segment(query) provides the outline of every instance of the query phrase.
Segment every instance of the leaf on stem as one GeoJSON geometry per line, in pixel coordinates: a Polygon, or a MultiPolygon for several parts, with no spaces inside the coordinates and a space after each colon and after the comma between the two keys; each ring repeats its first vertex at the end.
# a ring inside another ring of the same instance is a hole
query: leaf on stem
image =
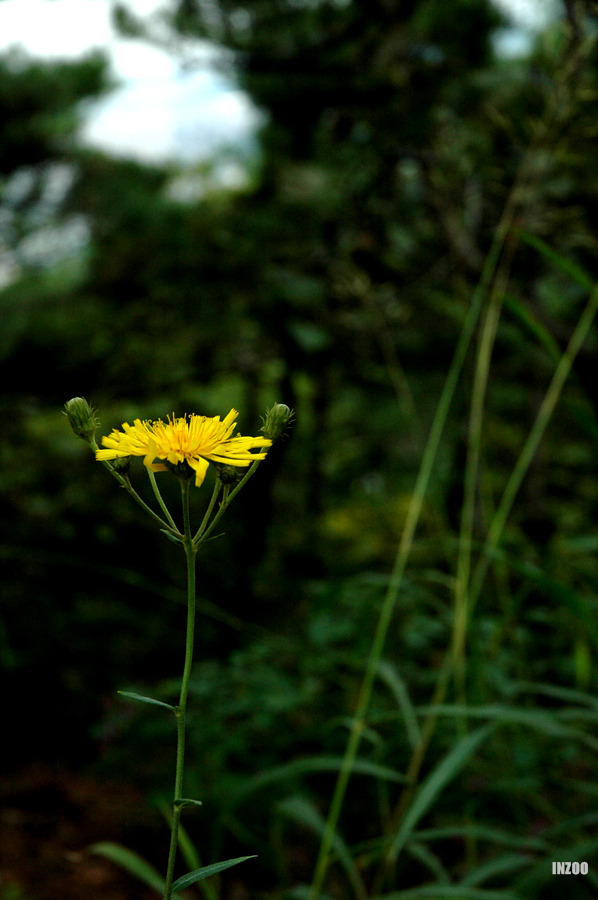
{"type": "Polygon", "coordinates": [[[177,712],[177,708],[167,703],[142,695],[132,692],[119,690],[117,693],[124,697],[137,701],[166,708],[176,714],[177,712]]]}
{"type": "Polygon", "coordinates": [[[175,808],[182,809],[189,807],[198,807],[203,805],[201,801],[196,800],[188,798],[182,798],[174,800],[174,804],[175,808]]]}
{"type": "Polygon", "coordinates": [[[254,855],[235,858],[206,866],[189,873],[176,880],[173,886],[173,892],[177,893],[198,881],[252,858],[256,858],[255,853],[254,855]]]}
{"type": "Polygon", "coordinates": [[[170,540],[176,544],[181,544],[181,539],[173,534],[171,531],[163,528],[159,530],[170,540]]]}

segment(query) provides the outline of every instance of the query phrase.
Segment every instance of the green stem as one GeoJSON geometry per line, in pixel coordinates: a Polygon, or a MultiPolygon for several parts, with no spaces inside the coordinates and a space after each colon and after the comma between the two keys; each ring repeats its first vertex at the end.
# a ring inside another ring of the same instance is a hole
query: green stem
{"type": "MultiPolygon", "coordinates": [[[[154,512],[137,493],[131,484],[128,475],[124,475],[117,472],[109,461],[101,460],[102,464],[113,476],[117,481],[130,495],[134,500],[153,520],[174,537],[180,539],[181,536],[173,520],[162,499],[154,479],[152,483],[154,491],[162,509],[167,517],[168,521],[164,521],[161,517],[154,512]]],[[[95,455],[99,448],[93,436],[89,441],[89,446],[95,455]]],[[[151,481],[153,477],[153,473],[151,473],[151,481]]]]}
{"type": "Polygon", "coordinates": [[[202,537],[206,529],[216,501],[222,486],[222,482],[217,478],[209,504],[203,519],[193,539],[193,543],[196,549],[199,545],[202,537]]]}
{"type": "Polygon", "coordinates": [[[432,472],[441,437],[458,381],[480,312],[488,277],[493,273],[507,228],[495,243],[480,284],[475,293],[463,327],[453,361],[445,382],[425,449],[385,598],[381,610],[372,646],[368,660],[347,745],[336,784],[321,842],[309,896],[309,900],[317,900],[321,895],[340,814],[350,776],[365,725],[365,717],[370,701],[373,686],[401,585],[432,472]]]}
{"type": "MultiPolygon", "coordinates": [[[[475,370],[470,410],[467,455],[464,477],[464,493],[461,516],[457,563],[452,641],[452,663],[457,692],[463,705],[466,701],[465,674],[465,651],[470,613],[468,592],[470,576],[478,480],[480,464],[484,408],[493,348],[495,341],[514,248],[513,242],[502,260],[496,276],[481,332],[475,370]]],[[[465,727],[466,719],[461,723],[465,727]]]]}
{"type": "MultiPolygon", "coordinates": [[[[358,699],[356,711],[336,785],[321,842],[308,900],[319,900],[321,895],[344,797],[365,724],[364,719],[369,705],[374,681],[386,640],[387,633],[400,590],[434,465],[441,438],[458,381],[482,308],[484,299],[495,277],[504,245],[518,205],[525,176],[521,171],[506,203],[467,314],[451,366],[446,378],[426,444],[389,584],[380,614],[374,639],[358,699]]],[[[422,734],[422,739],[412,758],[412,767],[418,772],[423,760],[434,725],[432,720],[422,734]]],[[[444,694],[450,670],[448,666],[437,690],[444,694]]],[[[403,798],[408,797],[408,791],[403,791],[403,798]]]]}
{"type": "Polygon", "coordinates": [[[122,485],[139,506],[163,529],[175,537],[180,538],[181,536],[177,529],[169,524],[153,511],[137,493],[130,483],[128,476],[124,476],[122,479],[122,485]]]}
{"type": "Polygon", "coordinates": [[[557,404],[576,357],[587,337],[598,311],[598,285],[596,285],[584,309],[567,347],[561,358],[542,402],[536,418],[507,483],[500,502],[489,528],[485,544],[473,575],[470,592],[470,605],[472,609],[479,598],[490,563],[502,537],[506,523],[515,499],[557,404]]]}
{"type": "MultiPolygon", "coordinates": [[[[243,478],[231,492],[225,501],[221,503],[220,507],[209,526],[205,527],[207,521],[206,517],[194,539],[195,550],[206,540],[234,498],[245,485],[249,479],[255,472],[261,461],[262,460],[255,460],[243,478]]],[[[210,513],[216,499],[213,495],[209,510],[210,513]]]]}
{"type": "Polygon", "coordinates": [[[154,473],[151,469],[146,467],[146,470],[156,499],[168,521],[172,528],[176,531],[178,530],[174,521],[163,499],[157,484],[154,473]]]}
{"type": "Polygon", "coordinates": [[[190,522],[189,503],[190,480],[181,480],[181,488],[184,528],[184,546],[187,564],[187,623],[184,667],[179,702],[176,712],[177,726],[177,745],[175,781],[171,827],[171,833],[164,900],[170,900],[172,893],[181,809],[177,801],[182,800],[185,750],[185,724],[189,684],[193,661],[196,599],[195,592],[195,571],[196,549],[193,545],[190,522]]]}

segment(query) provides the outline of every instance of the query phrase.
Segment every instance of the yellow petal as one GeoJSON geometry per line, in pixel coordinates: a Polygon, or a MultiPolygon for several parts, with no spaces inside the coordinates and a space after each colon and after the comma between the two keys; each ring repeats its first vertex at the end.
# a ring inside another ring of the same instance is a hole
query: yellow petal
{"type": "Polygon", "coordinates": [[[196,471],[195,486],[200,487],[205,477],[209,465],[208,461],[202,458],[196,459],[189,459],[187,463],[196,471]]]}

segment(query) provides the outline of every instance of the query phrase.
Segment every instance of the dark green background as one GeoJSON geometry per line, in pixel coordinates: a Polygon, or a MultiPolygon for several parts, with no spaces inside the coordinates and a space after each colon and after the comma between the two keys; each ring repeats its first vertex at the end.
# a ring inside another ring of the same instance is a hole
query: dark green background
{"type": "MultiPolygon", "coordinates": [[[[163,854],[167,835],[150,803],[169,798],[173,750],[171,723],[149,708],[132,708],[114,694],[123,687],[172,699],[183,658],[184,562],[70,431],[59,409],[71,396],[84,395],[98,408],[104,433],[126,421],[192,412],[222,416],[235,406],[242,434],[258,434],[264,410],[276,400],[295,408],[297,421],[226,515],[223,536],[204,547],[199,564],[200,619],[190,721],[189,792],[205,801],[188,826],[206,861],[257,852],[249,895],[277,897],[310,878],[318,841],[283,804],[309,798],[325,817],[335,774],[286,775],[246,794],[253,777],[284,763],[341,752],[432,419],[462,326],[518,168],[526,155],[532,171],[505,248],[508,275],[485,407],[476,540],[481,540],[588,293],[563,259],[596,278],[596,64],[583,47],[596,25],[591,4],[570,2],[525,60],[498,59],[490,41],[500,15],[481,0],[302,4],[249,0],[250,30],[231,2],[219,1],[217,17],[204,22],[193,3],[178,2],[175,26],[238,50],[238,80],[267,118],[245,190],[214,189],[198,202],[177,204],[166,192],[173,170],[119,161],[79,147],[74,139],[79,101],[100,95],[107,81],[101,57],[64,65],[23,62],[14,53],[0,61],[0,164],[5,244],[17,252],[38,221],[47,171],[58,160],[72,167],[75,183],[50,224],[83,214],[91,231],[83,252],[53,265],[28,264],[0,293],[2,608],[0,643],[6,773],[13,779],[28,765],[46,764],[139,789],[152,826],[127,835],[141,853],[149,840],[163,854]],[[17,202],[6,191],[26,166],[31,187],[17,202]]],[[[597,532],[596,330],[576,361],[564,395],[523,486],[470,628],[467,677],[468,703],[511,705],[557,717],[581,705],[590,719],[572,715],[581,730],[595,735],[597,532]],[[549,696],[529,682],[588,693],[549,696]]],[[[580,739],[514,725],[502,728],[439,798],[425,824],[478,823],[500,827],[517,842],[558,829],[552,846],[583,846],[595,836],[596,748],[580,739]]],[[[477,356],[474,341],[451,409],[385,654],[416,704],[428,704],[451,634],[452,603],[472,378],[477,356]]],[[[351,783],[340,826],[370,885],[399,788],[357,777],[351,783]]],[[[361,756],[405,771],[411,748],[391,690],[379,683],[361,756]]],[[[518,890],[525,899],[562,896],[540,864],[543,852],[529,850],[520,869],[490,878],[485,887],[518,890]]],[[[471,862],[495,859],[496,845],[455,840],[437,853],[457,882],[471,862]]],[[[418,855],[407,855],[389,888],[422,885],[432,877],[418,855]]],[[[436,730],[424,774],[447,753],[459,735],[450,716],[436,730]]],[[[571,898],[592,896],[589,880],[568,881],[571,898]]],[[[177,482],[164,473],[159,482],[176,508],[177,482]]],[[[131,479],[149,499],[147,479],[139,460],[131,479]]],[[[351,893],[335,868],[331,891],[343,899],[351,893]]],[[[209,482],[193,496],[200,517],[210,491],[209,482]]],[[[134,32],[138,25],[122,8],[120,24],[134,32]]]]}

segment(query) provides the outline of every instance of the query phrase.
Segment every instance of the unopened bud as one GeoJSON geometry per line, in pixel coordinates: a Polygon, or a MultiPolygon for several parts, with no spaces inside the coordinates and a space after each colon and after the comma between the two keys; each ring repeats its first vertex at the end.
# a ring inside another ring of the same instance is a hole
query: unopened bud
{"type": "Polygon", "coordinates": [[[289,408],[286,404],[276,403],[267,411],[263,420],[264,424],[261,430],[267,438],[274,441],[283,435],[287,428],[292,423],[294,416],[294,411],[289,408]]]}
{"type": "Polygon", "coordinates": [[[65,405],[64,412],[75,435],[76,435],[89,443],[93,441],[96,429],[99,423],[95,416],[94,410],[84,398],[80,397],[76,397],[68,401],[65,405]]]}
{"type": "Polygon", "coordinates": [[[130,455],[125,457],[118,457],[114,459],[109,461],[109,465],[115,472],[119,474],[124,475],[130,470],[131,459],[130,455]]]}
{"type": "Polygon", "coordinates": [[[218,478],[223,485],[228,486],[236,484],[246,473],[246,469],[240,469],[240,467],[219,463],[214,463],[217,473],[218,478]]]}

